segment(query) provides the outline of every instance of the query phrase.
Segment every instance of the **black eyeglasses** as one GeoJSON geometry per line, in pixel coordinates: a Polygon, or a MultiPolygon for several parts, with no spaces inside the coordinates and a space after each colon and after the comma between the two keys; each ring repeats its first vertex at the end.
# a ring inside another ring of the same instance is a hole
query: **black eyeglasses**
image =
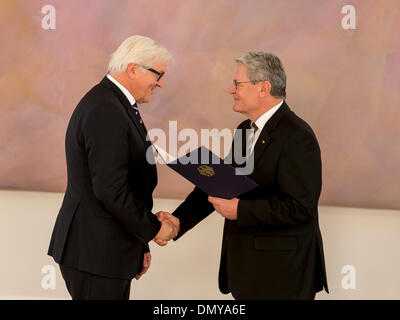
{"type": "Polygon", "coordinates": [[[152,72],[157,75],[158,75],[157,81],[158,81],[162,78],[165,73],[166,72],[160,72],[153,69],[149,67],[143,65],[139,65],[142,67],[147,70],[152,72]]]}
{"type": "Polygon", "coordinates": [[[239,82],[235,80],[233,80],[235,87],[236,91],[237,89],[239,84],[244,83],[255,82],[253,81],[243,81],[239,82]]]}
{"type": "Polygon", "coordinates": [[[243,83],[247,83],[251,82],[254,86],[256,84],[254,83],[265,81],[267,80],[263,80],[249,81],[243,81],[239,82],[235,80],[233,80],[235,86],[235,90],[237,90],[239,84],[243,83]]]}

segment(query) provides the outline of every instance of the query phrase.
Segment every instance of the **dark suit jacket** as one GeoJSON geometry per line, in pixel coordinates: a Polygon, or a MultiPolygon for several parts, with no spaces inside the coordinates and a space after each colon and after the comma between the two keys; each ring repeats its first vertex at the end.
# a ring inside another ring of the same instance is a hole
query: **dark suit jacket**
{"type": "Polygon", "coordinates": [[[115,84],[105,77],[102,81],[88,92],[81,100],[71,116],[66,135],[66,153],[68,181],[64,199],[55,224],[48,252],[57,263],[72,267],[95,274],[114,278],[131,279],[142,269],[143,253],[149,251],[148,242],[154,238],[162,225],[152,213],[152,193],[157,183],[156,165],[150,165],[146,160],[146,151],[150,144],[146,140],[146,130],[139,120],[126,97],[115,84]]]}
{"type": "MultiPolygon", "coordinates": [[[[261,132],[254,149],[255,164],[253,173],[249,176],[260,186],[239,197],[238,212],[238,220],[225,220],[219,276],[219,287],[222,293],[231,293],[237,299],[309,299],[324,288],[328,292],[322,240],[318,220],[318,201],[321,189],[321,162],[320,149],[316,138],[310,126],[292,112],[285,101],[266,124],[261,132]]],[[[208,196],[196,187],[194,190],[173,214],[181,220],[181,229],[176,240],[215,210],[207,200],[208,196]]],[[[249,129],[250,120],[246,120],[239,125],[238,129],[249,129]]]]}

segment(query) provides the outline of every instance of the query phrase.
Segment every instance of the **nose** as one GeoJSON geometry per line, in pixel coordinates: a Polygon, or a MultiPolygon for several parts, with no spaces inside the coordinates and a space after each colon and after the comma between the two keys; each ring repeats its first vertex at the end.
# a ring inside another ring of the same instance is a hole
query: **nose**
{"type": "Polygon", "coordinates": [[[160,87],[161,89],[163,86],[164,79],[162,77],[161,79],[157,81],[156,86],[160,87]]]}
{"type": "Polygon", "coordinates": [[[229,90],[230,95],[231,94],[235,94],[236,90],[235,84],[233,82],[229,90]]]}

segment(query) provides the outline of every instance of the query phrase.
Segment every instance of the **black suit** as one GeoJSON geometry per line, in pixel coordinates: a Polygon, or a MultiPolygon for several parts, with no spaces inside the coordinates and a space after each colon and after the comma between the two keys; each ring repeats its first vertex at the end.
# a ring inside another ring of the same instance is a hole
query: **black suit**
{"type": "Polygon", "coordinates": [[[64,199],[55,224],[48,253],[59,264],[93,274],[110,278],[131,279],[142,270],[143,253],[149,251],[148,242],[154,238],[161,226],[156,216],[151,213],[153,204],[152,193],[157,183],[156,165],[150,165],[146,160],[146,151],[150,144],[146,140],[146,129],[139,119],[126,97],[118,87],[105,77],[102,81],[88,92],[82,99],[71,116],[66,135],[66,150],[68,183],[64,199]]]}
{"type": "MultiPolygon", "coordinates": [[[[237,299],[314,299],[315,293],[325,288],[328,292],[322,240],[318,220],[318,201],[321,189],[321,159],[319,145],[311,127],[292,112],[284,102],[265,125],[254,147],[254,170],[250,177],[260,186],[245,194],[239,196],[238,213],[238,220],[225,220],[219,276],[219,287],[222,293],[231,293],[237,299]]],[[[181,221],[181,229],[178,238],[215,210],[207,200],[208,196],[196,187],[174,213],[181,221]]],[[[238,129],[248,129],[251,121],[247,120],[239,125],[238,129]]]]}

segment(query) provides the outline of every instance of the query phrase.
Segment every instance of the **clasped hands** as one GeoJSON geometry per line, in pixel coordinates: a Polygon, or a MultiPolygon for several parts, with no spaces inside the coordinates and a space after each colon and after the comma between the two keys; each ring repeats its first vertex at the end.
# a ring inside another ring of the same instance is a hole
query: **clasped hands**
{"type": "Polygon", "coordinates": [[[160,230],[154,239],[154,240],[158,245],[163,246],[167,245],[168,241],[176,237],[179,231],[180,226],[180,222],[178,218],[174,216],[167,212],[161,211],[160,211],[156,213],[157,219],[161,222],[161,226],[160,230]]]}
{"type": "MultiPolygon", "coordinates": [[[[178,218],[174,216],[167,212],[161,211],[156,213],[157,218],[162,224],[161,228],[159,232],[154,239],[154,240],[158,245],[163,246],[167,245],[168,241],[176,237],[179,231],[180,226],[180,222],[178,218]]],[[[238,198],[229,199],[225,199],[209,196],[208,201],[213,204],[216,211],[222,216],[227,219],[232,220],[237,220],[237,211],[239,200],[238,198]]]]}

